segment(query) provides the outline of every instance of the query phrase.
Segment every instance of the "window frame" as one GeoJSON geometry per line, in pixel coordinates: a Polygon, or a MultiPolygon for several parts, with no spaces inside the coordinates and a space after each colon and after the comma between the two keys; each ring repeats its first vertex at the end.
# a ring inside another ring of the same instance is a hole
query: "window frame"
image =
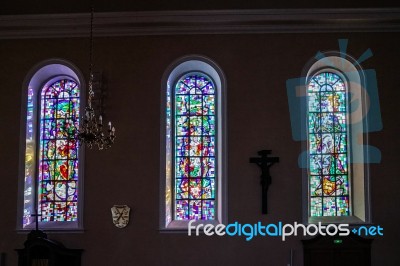
{"type": "Polygon", "coordinates": [[[330,52],[321,53],[319,58],[311,61],[310,67],[306,68],[305,81],[304,87],[305,103],[303,107],[305,115],[303,122],[306,126],[306,140],[303,144],[303,150],[306,150],[307,158],[307,166],[303,172],[303,213],[303,221],[308,224],[321,222],[322,224],[335,223],[362,224],[367,224],[371,222],[370,198],[369,173],[369,167],[366,158],[368,155],[365,147],[368,143],[367,122],[364,118],[366,113],[366,107],[368,102],[364,87],[366,85],[363,70],[356,60],[347,54],[334,51],[330,52]],[[340,76],[346,87],[348,107],[347,105],[348,143],[348,174],[350,190],[350,216],[310,216],[309,173],[310,166],[309,161],[308,104],[308,86],[311,78],[323,72],[331,72],[340,76]],[[354,99],[358,99],[360,107],[354,111],[351,105],[354,99]]]}
{"type": "MultiPolygon", "coordinates": [[[[17,230],[22,231],[33,230],[36,226],[35,217],[30,217],[30,223],[24,226],[23,220],[25,204],[24,199],[25,183],[25,162],[27,138],[27,115],[28,91],[33,89],[33,94],[32,98],[33,102],[32,120],[34,173],[32,188],[37,188],[32,190],[32,196],[30,206],[34,207],[38,201],[38,190],[36,184],[38,180],[39,143],[40,139],[39,135],[41,100],[41,93],[45,86],[57,80],[66,78],[72,80],[78,84],[80,92],[80,113],[83,112],[85,105],[85,81],[81,72],[73,63],[63,59],[56,58],[43,61],[37,64],[29,71],[24,80],[22,86],[21,104],[20,137],[19,179],[18,186],[17,230]]],[[[79,166],[78,173],[78,217],[77,221],[71,222],[63,221],[39,222],[39,229],[47,231],[79,231],[83,230],[83,208],[84,190],[83,186],[84,170],[84,147],[80,147],[78,153],[78,162],[79,166]]]]}
{"type": "Polygon", "coordinates": [[[215,92],[216,104],[216,143],[217,147],[215,147],[217,172],[215,199],[215,220],[196,220],[192,225],[201,224],[215,224],[226,223],[227,219],[227,171],[226,162],[227,158],[226,145],[226,82],[225,77],[220,67],[210,59],[206,57],[198,55],[192,55],[179,58],[168,67],[163,76],[161,83],[161,106],[160,137],[160,206],[159,227],[160,231],[186,232],[190,220],[174,220],[175,183],[174,168],[174,134],[175,120],[173,116],[174,100],[174,89],[177,82],[183,77],[191,73],[200,73],[211,79],[216,88],[215,92]],[[170,112],[168,116],[167,112],[167,105],[168,101],[170,105],[170,112]]]}

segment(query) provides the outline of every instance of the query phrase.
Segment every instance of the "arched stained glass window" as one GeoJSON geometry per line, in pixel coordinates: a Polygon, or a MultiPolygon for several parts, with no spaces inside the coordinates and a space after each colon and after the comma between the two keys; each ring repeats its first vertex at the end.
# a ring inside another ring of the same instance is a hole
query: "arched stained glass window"
{"type": "Polygon", "coordinates": [[[348,145],[349,141],[349,117],[348,90],[345,82],[342,77],[335,73],[326,71],[318,73],[312,77],[308,84],[308,134],[309,156],[309,188],[310,216],[347,216],[351,215],[350,200],[349,153],[348,145]]]}
{"type": "Polygon", "coordinates": [[[61,59],[50,59],[40,63],[31,70],[23,85],[23,93],[26,97],[22,113],[24,123],[21,127],[21,144],[26,153],[21,153],[20,164],[19,204],[18,213],[18,229],[30,230],[36,227],[36,218],[39,223],[39,228],[46,230],[76,230],[82,229],[82,213],[83,194],[82,185],[83,179],[81,162],[83,158],[83,153],[74,139],[73,134],[74,128],[79,126],[79,117],[81,106],[82,82],[83,78],[79,70],[71,63],[61,59]]]}
{"type": "Polygon", "coordinates": [[[78,148],[76,140],[71,138],[73,129],[79,125],[79,100],[80,94],[78,85],[75,81],[67,79],[61,79],[43,88],[41,94],[39,136],[38,167],[38,208],[40,216],[40,221],[77,221],[77,206],[78,166],[78,148]]]}
{"type": "Polygon", "coordinates": [[[174,94],[175,142],[175,220],[215,220],[215,205],[216,155],[215,151],[216,143],[216,110],[215,87],[211,79],[204,74],[200,73],[191,73],[181,78],[176,84],[174,94]]]}
{"type": "Polygon", "coordinates": [[[225,100],[226,82],[222,71],[215,62],[203,56],[194,55],[183,57],[174,62],[165,72],[162,83],[162,91],[163,99],[161,107],[162,118],[161,129],[161,145],[160,206],[160,230],[186,230],[191,221],[197,221],[206,224],[227,223],[227,181],[225,123],[226,125],[226,113],[225,100]]]}

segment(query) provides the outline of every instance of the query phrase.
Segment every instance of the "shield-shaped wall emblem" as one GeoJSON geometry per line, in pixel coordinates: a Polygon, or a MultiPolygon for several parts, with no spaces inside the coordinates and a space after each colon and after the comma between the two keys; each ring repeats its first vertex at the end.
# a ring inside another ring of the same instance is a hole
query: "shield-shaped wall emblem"
{"type": "Polygon", "coordinates": [[[119,228],[123,228],[126,227],[129,221],[130,207],[129,207],[126,205],[114,205],[111,209],[113,221],[114,225],[119,228]]]}

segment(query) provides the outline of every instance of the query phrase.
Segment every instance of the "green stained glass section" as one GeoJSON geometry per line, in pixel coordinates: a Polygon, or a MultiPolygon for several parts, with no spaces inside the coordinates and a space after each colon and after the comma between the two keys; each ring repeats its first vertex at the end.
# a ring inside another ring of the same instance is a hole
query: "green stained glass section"
{"type": "Polygon", "coordinates": [[[347,216],[349,212],[349,197],[347,196],[343,197],[338,197],[337,200],[337,216],[347,216]]]}
{"type": "Polygon", "coordinates": [[[213,95],[207,95],[203,96],[203,115],[215,115],[215,96],[213,95]]]}
{"type": "Polygon", "coordinates": [[[322,194],[322,183],[321,176],[310,176],[310,191],[312,192],[311,196],[321,196],[322,194]]]}
{"type": "Polygon", "coordinates": [[[314,76],[310,81],[308,85],[308,139],[309,161],[309,216],[346,216],[350,215],[350,194],[348,168],[348,133],[349,131],[347,90],[344,81],[339,75],[329,72],[324,72],[314,76]]]}
{"type": "Polygon", "coordinates": [[[71,80],[63,79],[55,82],[48,86],[44,87],[41,93],[40,106],[39,141],[38,172],[38,207],[41,215],[39,219],[43,222],[60,221],[77,221],[78,217],[77,211],[78,201],[78,145],[75,139],[69,137],[74,130],[79,124],[80,97],[78,84],[71,80]]]}
{"type": "Polygon", "coordinates": [[[203,117],[201,116],[193,116],[189,117],[190,122],[189,125],[189,129],[190,135],[195,136],[202,136],[204,132],[205,134],[206,125],[203,125],[203,117]]]}
{"type": "Polygon", "coordinates": [[[319,112],[320,110],[320,101],[319,99],[320,95],[319,93],[309,92],[308,95],[310,104],[309,107],[309,112],[319,112]]]}
{"type": "Polygon", "coordinates": [[[195,157],[191,157],[190,160],[190,164],[189,169],[190,169],[189,173],[190,177],[201,177],[201,158],[195,157]]]}
{"type": "Polygon", "coordinates": [[[216,106],[215,87],[211,79],[205,75],[197,74],[189,74],[181,78],[176,84],[174,94],[174,119],[175,136],[174,140],[175,150],[174,158],[175,166],[175,200],[174,204],[175,214],[174,216],[176,220],[211,220],[215,219],[216,163],[215,151],[216,143],[216,106]]]}
{"type": "Polygon", "coordinates": [[[323,216],[336,216],[336,204],[335,197],[323,197],[323,216]]]}
{"type": "Polygon", "coordinates": [[[176,114],[181,115],[188,115],[188,111],[189,97],[187,96],[177,96],[176,99],[176,114]]]}
{"type": "Polygon", "coordinates": [[[322,216],[322,198],[318,197],[311,197],[310,202],[310,210],[311,216],[322,216]]]}
{"type": "Polygon", "coordinates": [[[349,193],[349,187],[348,176],[346,175],[342,175],[344,176],[337,176],[336,179],[336,187],[337,187],[336,191],[337,195],[348,195],[349,193]]]}
{"type": "Polygon", "coordinates": [[[202,96],[200,95],[190,95],[190,115],[201,115],[203,111],[202,109],[203,107],[202,96]]]}

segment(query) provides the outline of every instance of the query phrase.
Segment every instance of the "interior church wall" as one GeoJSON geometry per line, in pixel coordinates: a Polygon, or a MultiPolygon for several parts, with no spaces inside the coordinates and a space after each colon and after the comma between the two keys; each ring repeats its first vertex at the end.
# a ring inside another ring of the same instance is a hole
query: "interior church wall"
{"type": "MultiPolygon", "coordinates": [[[[246,223],[302,222],[302,172],[297,163],[302,143],[292,140],[289,108],[286,90],[286,80],[300,76],[305,65],[318,51],[338,50],[338,39],[348,39],[348,53],[357,58],[370,47],[374,55],[361,64],[363,68],[376,70],[383,129],[369,134],[369,144],[378,148],[382,155],[381,164],[370,164],[372,222],[384,228],[384,237],[376,237],[372,245],[372,265],[400,265],[400,246],[398,245],[400,216],[398,204],[400,200],[398,171],[400,123],[398,117],[400,92],[399,57],[399,33],[329,33],[319,34],[304,33],[298,34],[191,35],[95,38],[95,69],[103,71],[107,85],[106,114],[105,121],[111,120],[116,128],[116,142],[110,149],[103,151],[86,149],[84,184],[84,231],[72,233],[49,233],[49,238],[61,241],[66,247],[84,249],[82,265],[181,265],[186,262],[195,265],[288,265],[290,249],[294,250],[294,265],[302,265],[302,237],[290,237],[284,242],[278,237],[257,237],[247,242],[244,237],[189,236],[185,233],[159,233],[160,139],[160,123],[161,79],[168,66],[179,57],[192,54],[204,55],[215,61],[223,70],[227,80],[228,192],[228,221],[246,223]],[[269,189],[269,215],[261,215],[261,193],[258,167],[248,162],[260,149],[272,149],[272,154],[280,157],[280,162],[271,168],[272,184],[269,189]],[[115,204],[127,204],[132,208],[130,224],[124,229],[117,229],[112,222],[110,208],[115,204]]],[[[0,40],[0,133],[0,152],[1,186],[0,201],[4,203],[0,216],[0,252],[6,252],[6,265],[17,265],[17,255],[14,249],[22,247],[27,235],[17,231],[18,164],[20,149],[20,129],[22,97],[22,83],[29,71],[36,64],[48,58],[62,58],[74,63],[88,78],[89,52],[88,38],[59,38],[55,39],[0,40]]]]}

